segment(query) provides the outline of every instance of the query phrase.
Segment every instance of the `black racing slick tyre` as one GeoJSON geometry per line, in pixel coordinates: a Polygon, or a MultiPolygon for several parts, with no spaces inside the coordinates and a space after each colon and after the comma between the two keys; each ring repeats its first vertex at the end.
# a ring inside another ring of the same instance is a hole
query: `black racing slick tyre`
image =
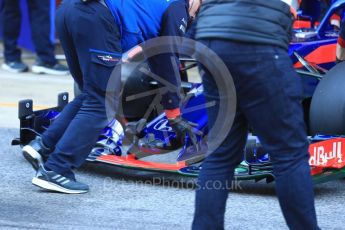
{"type": "Polygon", "coordinates": [[[345,135],[345,62],[338,64],[329,71],[323,78],[317,86],[311,101],[309,122],[311,135],[321,134],[326,135],[345,135]]]}
{"type": "Polygon", "coordinates": [[[154,80],[140,71],[141,68],[148,68],[146,63],[142,63],[139,65],[128,63],[121,66],[122,70],[121,69],[122,80],[125,79],[123,83],[123,91],[121,101],[122,101],[121,108],[123,114],[117,114],[123,116],[129,121],[136,121],[143,118],[150,120],[157,115],[155,107],[151,107],[154,99],[157,93],[151,94],[150,92],[157,89],[157,86],[153,85],[149,82],[154,80]],[[146,112],[151,109],[149,108],[153,108],[151,112],[146,112]]]}

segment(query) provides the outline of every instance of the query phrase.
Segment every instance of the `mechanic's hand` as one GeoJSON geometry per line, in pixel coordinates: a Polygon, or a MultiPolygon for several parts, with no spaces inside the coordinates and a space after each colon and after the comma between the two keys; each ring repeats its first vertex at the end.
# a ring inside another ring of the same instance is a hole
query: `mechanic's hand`
{"type": "Polygon", "coordinates": [[[139,62],[141,60],[145,59],[143,51],[143,48],[140,46],[138,45],[136,46],[130,50],[123,54],[122,58],[122,62],[126,63],[133,62],[139,62]]]}
{"type": "Polygon", "coordinates": [[[202,132],[198,130],[194,129],[198,126],[198,124],[191,122],[185,119],[180,116],[177,117],[172,119],[168,119],[169,121],[169,123],[176,134],[178,139],[180,139],[183,144],[184,142],[184,140],[187,133],[192,143],[195,147],[197,151],[199,151],[199,147],[197,141],[197,136],[195,135],[202,135],[202,132]]]}

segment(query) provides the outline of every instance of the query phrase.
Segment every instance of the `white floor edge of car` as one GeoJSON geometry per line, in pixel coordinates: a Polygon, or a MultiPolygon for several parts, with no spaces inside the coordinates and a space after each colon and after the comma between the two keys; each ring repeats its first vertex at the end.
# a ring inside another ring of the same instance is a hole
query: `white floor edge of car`
{"type": "Polygon", "coordinates": [[[41,179],[36,177],[35,176],[32,180],[32,184],[33,184],[41,188],[43,188],[50,191],[54,191],[69,194],[80,194],[89,192],[86,190],[70,190],[57,185],[41,179]]]}
{"type": "Polygon", "coordinates": [[[71,72],[67,71],[61,71],[53,70],[45,67],[39,66],[34,66],[36,65],[32,66],[32,72],[38,74],[45,74],[58,75],[65,76],[63,75],[67,75],[71,72]]]}

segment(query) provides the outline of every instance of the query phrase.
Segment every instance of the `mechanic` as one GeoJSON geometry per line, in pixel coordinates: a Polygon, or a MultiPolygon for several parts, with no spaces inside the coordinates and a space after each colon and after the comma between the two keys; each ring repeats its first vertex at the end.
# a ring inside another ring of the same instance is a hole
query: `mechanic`
{"type": "MultiPolygon", "coordinates": [[[[30,20],[32,38],[37,56],[36,61],[32,67],[32,71],[35,73],[41,73],[57,75],[66,75],[70,73],[66,66],[59,64],[55,57],[54,50],[54,45],[51,41],[50,36],[51,30],[50,21],[50,1],[34,0],[28,0],[27,2],[30,20]]],[[[4,55],[5,60],[1,68],[10,72],[19,73],[28,71],[28,67],[21,59],[21,50],[17,47],[18,39],[20,33],[22,16],[21,18],[20,0],[3,0],[2,5],[3,9],[2,14],[3,18],[2,23],[3,29],[4,55]]]]}
{"type": "MultiPolygon", "coordinates": [[[[298,5],[297,1],[237,0],[227,1],[205,0],[198,17],[196,32],[196,38],[212,50],[224,61],[232,75],[236,90],[237,98],[237,109],[233,125],[222,144],[211,153],[202,164],[197,183],[196,195],[195,214],[192,228],[196,230],[209,229],[224,229],[224,216],[228,194],[234,174],[234,169],[243,159],[243,152],[247,139],[249,124],[259,138],[265,150],[269,153],[273,166],[276,190],[280,205],[287,224],[290,229],[318,229],[317,220],[315,211],[313,186],[309,164],[308,142],[301,103],[302,97],[302,88],[300,79],[293,68],[291,61],[287,52],[291,36],[293,19],[290,8],[297,9],[298,5]],[[256,17],[248,17],[248,12],[252,12],[256,17]]],[[[209,121],[210,129],[215,122],[220,101],[219,96],[226,97],[225,92],[219,92],[214,78],[204,68],[203,82],[206,101],[216,101],[216,106],[208,108],[209,121]]],[[[209,142],[215,134],[209,133],[209,142]]],[[[206,50],[201,52],[208,56],[206,50]]]]}
{"type": "MultiPolygon", "coordinates": [[[[106,87],[112,71],[124,52],[144,41],[157,36],[172,35],[183,36],[189,18],[188,11],[193,18],[200,4],[191,0],[191,6],[187,0],[175,0],[171,1],[153,0],[149,2],[145,0],[128,0],[124,1],[106,0],[71,0],[64,1],[58,10],[56,19],[57,29],[62,46],[65,52],[67,61],[74,79],[83,92],[67,105],[59,116],[42,136],[23,148],[23,155],[37,171],[37,175],[32,180],[33,184],[46,189],[66,193],[86,193],[89,189],[88,185],[76,181],[72,169],[80,167],[90,152],[103,128],[107,125],[107,120],[105,104],[106,87]],[[141,31],[141,33],[127,33],[130,31],[141,31]]],[[[162,103],[165,108],[170,124],[181,139],[187,132],[191,139],[196,139],[189,122],[180,116],[178,92],[168,92],[168,95],[163,95],[162,103]]],[[[170,82],[176,85],[174,66],[171,61],[171,57],[177,58],[173,53],[150,59],[151,69],[156,75],[162,76],[170,82]]]]}
{"type": "Polygon", "coordinates": [[[337,62],[341,62],[345,61],[345,23],[343,22],[341,26],[337,43],[336,48],[336,60],[337,62]]]}

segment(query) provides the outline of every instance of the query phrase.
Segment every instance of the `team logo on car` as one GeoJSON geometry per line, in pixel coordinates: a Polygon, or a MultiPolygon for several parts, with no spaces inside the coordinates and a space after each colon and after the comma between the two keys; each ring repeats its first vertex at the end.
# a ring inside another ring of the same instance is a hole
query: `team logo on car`
{"type": "Polygon", "coordinates": [[[166,119],[162,119],[164,120],[160,120],[156,125],[155,123],[154,129],[158,131],[168,132],[172,132],[173,131],[171,125],[170,127],[168,120],[166,119]]]}
{"type": "Polygon", "coordinates": [[[100,60],[108,62],[118,62],[119,60],[119,58],[115,58],[109,55],[99,55],[97,56],[100,60]]]}
{"type": "Polygon", "coordinates": [[[309,149],[310,155],[309,164],[312,166],[327,168],[341,168],[345,166],[345,157],[344,153],[345,145],[345,139],[343,138],[336,138],[330,140],[318,142],[311,145],[309,149]]]}

